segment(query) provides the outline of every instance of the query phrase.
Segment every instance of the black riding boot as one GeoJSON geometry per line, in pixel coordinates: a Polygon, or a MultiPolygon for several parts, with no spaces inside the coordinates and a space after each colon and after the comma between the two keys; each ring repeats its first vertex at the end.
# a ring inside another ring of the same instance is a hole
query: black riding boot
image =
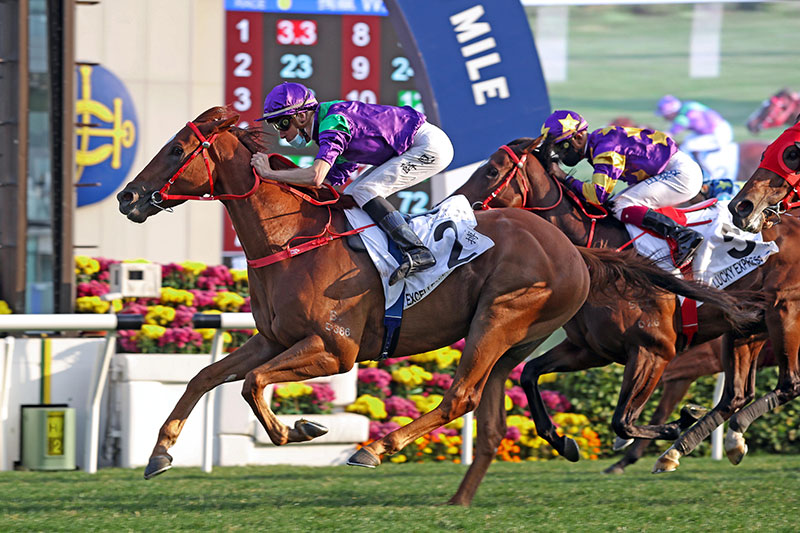
{"type": "Polygon", "coordinates": [[[389,284],[393,285],[398,282],[416,272],[433,267],[436,263],[435,258],[428,248],[424,246],[418,237],[406,222],[402,214],[396,211],[394,207],[385,199],[381,197],[377,197],[364,204],[363,209],[396,244],[404,255],[403,261],[390,277],[389,284]]]}
{"type": "Polygon", "coordinates": [[[673,252],[673,259],[677,267],[681,267],[690,260],[703,240],[703,236],[695,230],[679,224],[670,218],[649,208],[643,218],[642,227],[673,241],[675,245],[673,252]]]}

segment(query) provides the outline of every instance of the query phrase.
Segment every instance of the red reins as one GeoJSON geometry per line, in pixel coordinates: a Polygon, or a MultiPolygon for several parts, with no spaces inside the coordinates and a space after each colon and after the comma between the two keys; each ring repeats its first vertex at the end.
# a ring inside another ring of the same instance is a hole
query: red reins
{"type": "MultiPolygon", "coordinates": [[[[562,202],[565,187],[555,178],[546,172],[547,176],[555,183],[559,191],[559,198],[555,203],[549,206],[542,206],[526,207],[527,197],[529,191],[527,173],[523,176],[523,172],[529,153],[524,153],[522,157],[518,157],[508,145],[503,145],[499,148],[506,152],[514,163],[514,166],[508,175],[488,197],[482,202],[473,204],[473,207],[477,205],[483,210],[493,209],[489,204],[508,186],[511,181],[519,171],[522,196],[522,205],[518,208],[530,211],[545,211],[555,208],[562,202]]],[[[586,247],[590,247],[593,241],[597,220],[608,216],[607,211],[601,206],[596,206],[603,212],[598,215],[593,215],[588,212],[583,204],[575,193],[566,188],[567,193],[587,218],[591,220],[591,224],[586,247]]]]}
{"type": "Polygon", "coordinates": [[[243,194],[226,194],[214,195],[214,182],[208,156],[208,150],[213,142],[219,137],[217,132],[207,139],[192,121],[186,123],[201,142],[187,160],[173,175],[160,190],[152,193],[150,203],[160,209],[164,209],[159,205],[165,200],[215,200],[244,199],[253,195],[262,182],[274,185],[316,206],[325,206],[328,210],[328,220],[321,233],[309,236],[295,236],[289,240],[284,250],[261,258],[247,261],[249,267],[258,268],[272,264],[327,244],[335,239],[359,233],[375,224],[368,225],[341,233],[336,232],[332,227],[332,212],[330,206],[340,200],[340,194],[329,184],[324,184],[333,195],[332,200],[318,200],[286,183],[261,177],[252,169],[255,179],[254,183],[250,190],[243,194]],[[209,181],[210,193],[205,195],[173,195],[166,192],[199,154],[202,153],[209,181]],[[298,239],[312,239],[292,248],[291,243],[298,239]]]}

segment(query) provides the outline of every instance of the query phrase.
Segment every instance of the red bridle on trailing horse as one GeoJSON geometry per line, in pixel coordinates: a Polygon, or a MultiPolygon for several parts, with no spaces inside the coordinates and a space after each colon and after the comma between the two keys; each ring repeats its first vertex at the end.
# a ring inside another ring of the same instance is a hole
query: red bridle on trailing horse
{"type": "Polygon", "coordinates": [[[759,168],[763,168],[776,174],[785,180],[791,188],[779,204],[785,210],[800,206],[800,201],[791,202],[790,198],[794,195],[800,196],[800,122],[784,131],[775,141],[768,146],[764,153],[759,168]],[[795,168],[789,167],[788,160],[795,168]]]}
{"type": "MultiPolygon", "coordinates": [[[[336,232],[331,226],[332,218],[331,205],[339,201],[340,195],[333,187],[326,183],[324,185],[333,195],[332,200],[320,201],[285,183],[261,177],[252,169],[255,179],[253,186],[244,194],[226,194],[214,195],[214,182],[208,156],[208,150],[220,134],[215,133],[208,139],[202,134],[194,123],[190,121],[186,124],[194,132],[200,143],[187,160],[173,175],[161,189],[152,193],[150,200],[150,204],[162,210],[172,211],[168,208],[164,208],[159,205],[165,200],[215,200],[246,199],[254,194],[262,182],[273,184],[286,191],[314,205],[328,207],[328,220],[322,232],[311,236],[296,236],[289,240],[284,250],[259,259],[247,260],[249,267],[257,268],[269,265],[321,246],[325,245],[335,239],[359,233],[372,225],[365,226],[341,233],[336,232]],[[209,194],[203,195],[174,195],[166,192],[199,154],[202,153],[207,173],[210,190],[209,194]],[[291,243],[298,239],[312,239],[292,248],[291,243]]],[[[270,154],[284,160],[289,161],[278,154],[270,154]]]]}
{"type": "Polygon", "coordinates": [[[519,158],[508,145],[503,145],[499,148],[506,152],[514,163],[514,167],[509,172],[507,176],[483,202],[477,202],[473,203],[473,209],[487,210],[492,208],[489,204],[507,187],[514,178],[519,175],[519,180],[522,196],[522,205],[520,209],[531,211],[544,211],[552,209],[561,204],[565,190],[578,206],[585,216],[591,220],[591,226],[586,246],[591,248],[597,219],[605,218],[608,214],[602,206],[598,206],[603,213],[599,215],[593,215],[588,212],[578,197],[547,172],[544,173],[554,181],[559,191],[559,198],[555,203],[549,206],[533,207],[526,207],[528,192],[529,192],[528,181],[523,174],[528,153],[525,153],[519,158]]]}

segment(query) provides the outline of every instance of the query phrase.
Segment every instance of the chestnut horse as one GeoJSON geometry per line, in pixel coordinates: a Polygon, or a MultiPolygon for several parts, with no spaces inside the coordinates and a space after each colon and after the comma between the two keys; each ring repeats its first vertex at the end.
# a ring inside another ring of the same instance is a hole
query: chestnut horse
{"type": "MultiPolygon", "coordinates": [[[[676,439],[681,435],[678,423],[665,426],[636,426],[635,422],[656,386],[666,366],[683,347],[678,306],[674,298],[664,297],[657,306],[631,300],[620,300],[611,308],[600,308],[588,302],[565,328],[569,340],[528,363],[523,374],[523,386],[529,396],[538,396],[537,376],[550,372],[576,371],[617,362],[626,366],[619,400],[612,422],[615,431],[621,438],[676,439]]],[[[494,153],[456,192],[467,196],[477,206],[499,206],[522,207],[535,212],[561,229],[574,244],[598,244],[618,248],[630,240],[622,224],[612,217],[589,214],[585,207],[567,192],[568,187],[544,170],[557,168],[547,156],[548,148],[540,146],[541,139],[519,139],[494,153]]],[[[722,401],[678,440],[680,454],[690,453],[716,426],[754,396],[754,361],[766,339],[763,335],[752,337],[748,334],[730,339],[736,347],[736,357],[729,355],[725,361],[726,383],[722,401]]],[[[748,327],[754,331],[763,329],[762,304],[753,300],[753,290],[761,288],[764,267],[722,292],[751,309],[759,318],[748,327]],[[751,290],[737,294],[737,288],[751,290]]],[[[736,330],[715,308],[704,305],[698,309],[700,329],[691,342],[694,346],[736,330]]],[[[578,459],[573,444],[555,434],[555,429],[546,412],[532,410],[539,434],[568,458],[578,459]]],[[[673,471],[679,464],[671,447],[668,460],[660,458],[653,471],[673,471]]]]}
{"type": "MultiPolygon", "coordinates": [[[[189,199],[221,200],[227,210],[247,256],[252,310],[258,333],[225,358],[206,367],[195,376],[161,428],[144,475],[149,478],[171,468],[172,458],[168,453],[195,404],[203,394],[222,383],[244,379],[242,394],[275,445],[307,441],[328,431],[317,424],[302,419],[291,429],[280,422],[263,399],[264,388],[271,383],[289,382],[348,371],[358,361],[378,359],[383,336],[384,297],[381,282],[368,255],[353,250],[341,237],[346,227],[344,212],[330,209],[330,195],[315,190],[303,192],[284,184],[258,178],[250,167],[251,153],[261,149],[259,132],[232,127],[239,119],[225,107],[211,108],[179,131],[117,196],[121,212],[138,224],[189,199]],[[263,267],[273,258],[288,258],[263,267]]],[[[586,300],[591,285],[619,290],[617,281],[621,276],[637,292],[655,292],[656,286],[728,305],[715,291],[668,276],[648,261],[631,254],[624,258],[608,251],[576,248],[556,227],[533,215],[516,209],[477,214],[477,229],[496,244],[481,256],[455,270],[428,297],[406,310],[394,356],[403,356],[428,351],[467,338],[452,386],[435,409],[357,451],[347,463],[367,467],[379,466],[381,454],[393,454],[416,439],[479,406],[489,412],[503,411],[502,394],[507,374],[557,328],[566,323],[586,300]]],[[[617,299],[618,293],[593,291],[599,306],[617,299]]]]}
{"type": "Polygon", "coordinates": [[[779,368],[778,382],[775,389],[740,411],[731,419],[725,441],[728,457],[737,465],[748,451],[743,434],[752,422],[761,415],[797,397],[800,393],[800,365],[798,359],[800,344],[800,333],[797,326],[800,322],[800,274],[797,267],[800,256],[800,229],[798,193],[800,178],[800,122],[784,131],[764,152],[762,164],[728,205],[735,226],[749,232],[762,231],[764,236],[779,243],[786,269],[781,276],[770,277],[767,290],[771,300],[767,315],[767,324],[773,344],[772,348],[779,368]]]}

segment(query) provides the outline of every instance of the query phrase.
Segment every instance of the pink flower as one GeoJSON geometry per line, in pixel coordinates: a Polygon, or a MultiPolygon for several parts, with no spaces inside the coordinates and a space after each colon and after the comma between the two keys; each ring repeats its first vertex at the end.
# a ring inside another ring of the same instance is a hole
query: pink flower
{"type": "Polygon", "coordinates": [[[528,404],[527,398],[523,389],[519,386],[515,386],[505,392],[509,396],[516,407],[525,408],[528,404]]]}
{"type": "Polygon", "coordinates": [[[463,352],[465,345],[465,339],[460,339],[462,340],[457,341],[451,345],[451,349],[452,348],[463,352]]]}
{"type": "Polygon", "coordinates": [[[440,373],[432,373],[432,379],[425,384],[445,390],[449,389],[452,384],[453,380],[452,376],[448,374],[440,373]]]}
{"type": "Polygon", "coordinates": [[[571,410],[572,406],[568,399],[560,392],[548,390],[542,390],[541,395],[548,409],[552,411],[561,412],[566,412],[571,410]]]}
{"type": "Polygon", "coordinates": [[[369,439],[374,440],[381,439],[390,432],[400,428],[400,425],[395,422],[388,422],[370,421],[369,434],[369,439]]]}
{"type": "Polygon", "coordinates": [[[389,416],[407,416],[415,419],[419,417],[420,414],[413,401],[399,396],[393,396],[385,400],[385,407],[389,416]]]}
{"type": "Polygon", "coordinates": [[[521,436],[521,432],[519,428],[515,426],[508,426],[506,432],[505,438],[513,441],[517,441],[521,436]]]}
{"type": "Polygon", "coordinates": [[[326,404],[333,402],[335,399],[335,393],[331,387],[327,384],[323,384],[311,383],[310,385],[313,390],[312,394],[314,399],[317,403],[326,404]]]}
{"type": "Polygon", "coordinates": [[[358,380],[366,384],[373,384],[379,388],[385,388],[391,383],[392,379],[391,374],[385,370],[377,368],[359,368],[358,373],[358,380]]]}
{"type": "Polygon", "coordinates": [[[509,376],[509,379],[519,382],[523,370],[525,365],[525,363],[523,362],[516,366],[511,372],[509,376]]]}
{"type": "Polygon", "coordinates": [[[455,436],[459,434],[459,430],[451,428],[446,428],[442,426],[442,427],[437,428],[431,432],[432,436],[438,435],[455,436]]]}

